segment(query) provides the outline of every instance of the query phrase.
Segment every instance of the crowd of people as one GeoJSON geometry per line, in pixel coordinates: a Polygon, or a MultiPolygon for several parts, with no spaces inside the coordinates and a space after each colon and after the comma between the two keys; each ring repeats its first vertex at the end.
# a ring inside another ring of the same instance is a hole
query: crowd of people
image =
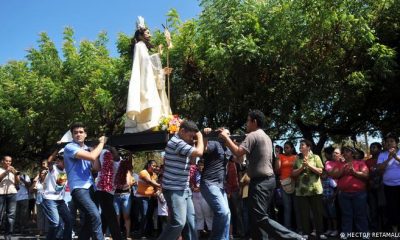
{"type": "Polygon", "coordinates": [[[228,130],[223,128],[216,130],[220,139],[209,138],[211,128],[200,131],[194,122],[186,121],[182,122],[180,129],[167,143],[163,161],[148,160],[140,172],[133,173],[132,156],[106,145],[106,137],[100,137],[97,147],[89,147],[84,144],[87,136],[85,125],[77,122],[70,127],[73,141],[61,149],[57,149],[46,159],[41,162],[37,176],[30,177],[12,167],[12,156],[3,156],[0,171],[0,198],[1,222],[5,239],[10,239],[15,232],[25,233],[34,219],[38,235],[45,235],[47,239],[71,239],[75,236],[81,239],[131,239],[135,238],[182,239],[208,238],[213,239],[268,239],[268,235],[276,239],[325,239],[329,237],[346,238],[342,233],[380,231],[397,232],[400,221],[400,153],[398,148],[399,138],[393,134],[385,135],[382,145],[376,142],[370,144],[369,155],[353,146],[345,145],[338,147],[328,146],[323,151],[323,158],[312,152],[312,143],[305,139],[300,141],[299,154],[292,142],[287,142],[282,146],[274,146],[268,135],[263,131],[264,115],[258,109],[248,113],[246,138],[240,143],[233,141],[228,130]]]}

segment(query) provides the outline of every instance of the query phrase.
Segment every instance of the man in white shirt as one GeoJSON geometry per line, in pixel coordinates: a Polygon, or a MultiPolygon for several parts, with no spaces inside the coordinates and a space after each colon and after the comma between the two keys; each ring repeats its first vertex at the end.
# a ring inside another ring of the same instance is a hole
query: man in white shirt
{"type": "Polygon", "coordinates": [[[16,207],[16,195],[17,191],[16,187],[20,181],[19,175],[15,168],[11,166],[12,162],[12,157],[7,155],[2,157],[2,162],[0,169],[0,222],[5,224],[5,234],[4,239],[11,240],[11,236],[13,232],[14,228],[15,217],[16,207]],[[5,214],[3,219],[3,213],[5,214]]]}

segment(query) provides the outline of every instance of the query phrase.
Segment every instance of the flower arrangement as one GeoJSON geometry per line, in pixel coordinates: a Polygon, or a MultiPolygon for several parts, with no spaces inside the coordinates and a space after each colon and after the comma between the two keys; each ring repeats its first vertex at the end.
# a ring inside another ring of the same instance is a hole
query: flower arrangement
{"type": "Polygon", "coordinates": [[[171,134],[173,134],[179,131],[179,129],[180,125],[183,120],[177,115],[170,115],[166,116],[162,116],[160,119],[158,127],[154,130],[159,131],[167,131],[171,134]]]}

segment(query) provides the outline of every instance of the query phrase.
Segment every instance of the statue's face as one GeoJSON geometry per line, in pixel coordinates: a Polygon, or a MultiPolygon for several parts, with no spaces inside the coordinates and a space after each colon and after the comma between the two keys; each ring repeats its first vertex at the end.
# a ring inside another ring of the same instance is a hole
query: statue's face
{"type": "Polygon", "coordinates": [[[147,29],[144,33],[144,35],[143,35],[146,40],[150,40],[151,36],[151,34],[149,30],[147,29]]]}

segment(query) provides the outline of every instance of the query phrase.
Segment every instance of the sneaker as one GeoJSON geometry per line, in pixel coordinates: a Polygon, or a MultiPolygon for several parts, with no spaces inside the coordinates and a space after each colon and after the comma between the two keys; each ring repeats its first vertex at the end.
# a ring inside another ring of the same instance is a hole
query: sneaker
{"type": "Polygon", "coordinates": [[[324,240],[329,238],[324,234],[321,234],[320,237],[320,239],[324,240]]]}
{"type": "Polygon", "coordinates": [[[338,235],[338,231],[336,230],[332,231],[331,232],[329,235],[329,236],[334,237],[338,235]]]}
{"type": "Polygon", "coordinates": [[[310,234],[315,237],[316,235],[316,231],[315,230],[310,234]]]}
{"type": "Polygon", "coordinates": [[[328,230],[324,233],[324,235],[329,236],[330,236],[330,234],[334,231],[328,230]]]}

